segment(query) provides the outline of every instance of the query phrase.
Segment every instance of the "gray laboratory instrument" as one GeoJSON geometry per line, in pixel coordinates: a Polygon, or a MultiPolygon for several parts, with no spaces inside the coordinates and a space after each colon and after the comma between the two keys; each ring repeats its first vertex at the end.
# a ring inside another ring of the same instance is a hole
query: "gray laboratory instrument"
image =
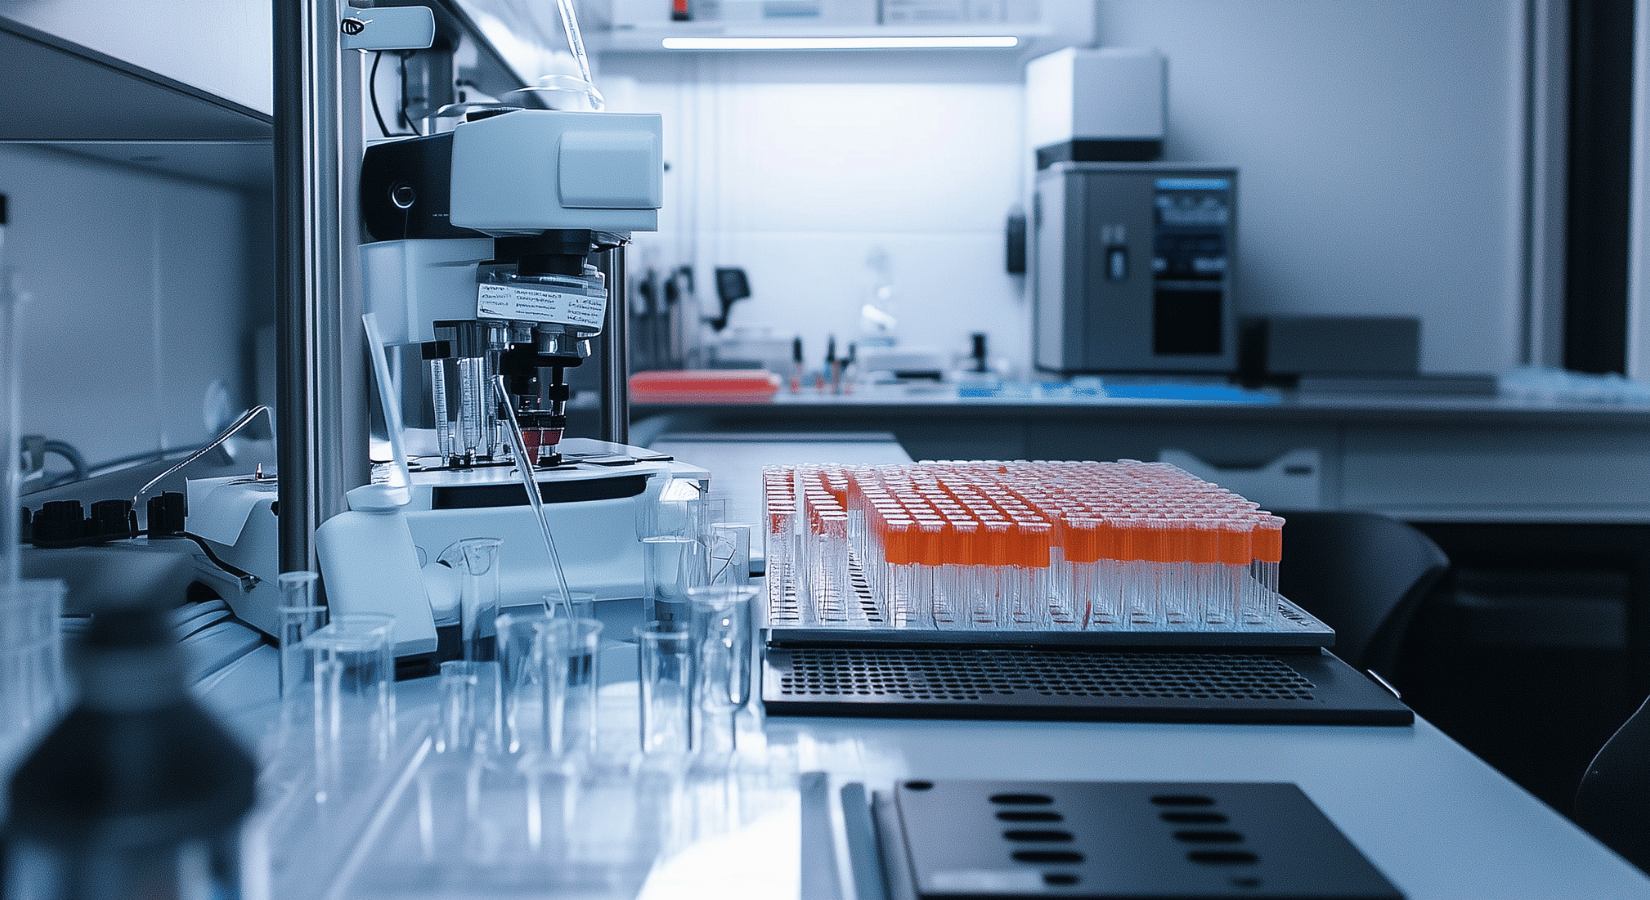
{"type": "Polygon", "coordinates": [[[1062,373],[1231,373],[1237,358],[1232,270],[1235,257],[1237,171],[1231,168],[1165,163],[1060,162],[1043,169],[1036,177],[1032,223],[1033,331],[1035,364],[1040,370],[1062,373]]]}
{"type": "MultiPolygon", "coordinates": [[[[584,363],[614,312],[625,309],[622,249],[634,231],[656,230],[662,194],[662,121],[658,115],[488,107],[470,109],[450,131],[371,145],[361,165],[361,217],[371,240],[361,246],[365,311],[374,315],[389,384],[380,386],[373,446],[376,485],[350,492],[351,510],[322,523],[315,540],[332,615],[385,611],[396,616],[396,654],[403,669],[433,660],[438,636],[430,604],[441,607],[456,588],[452,572],[438,562],[445,549],[468,537],[500,538],[501,604],[536,604],[565,583],[605,599],[641,597],[640,512],[677,480],[696,490],[708,482],[708,473],[617,442],[562,438],[570,394],[564,371],[584,363]],[[564,573],[558,572],[523,484],[522,468],[532,473],[564,573]],[[528,460],[511,448],[510,419],[519,423],[528,460]],[[508,409],[494,391],[501,380],[510,396],[508,409]],[[406,424],[390,441],[390,421],[406,424]]],[[[275,499],[268,486],[241,478],[190,484],[191,528],[210,541],[219,557],[258,576],[269,597],[255,602],[236,590],[238,615],[268,632],[274,626],[274,583],[271,516],[257,514],[275,499]]],[[[622,359],[606,361],[623,377],[622,359]]]]}

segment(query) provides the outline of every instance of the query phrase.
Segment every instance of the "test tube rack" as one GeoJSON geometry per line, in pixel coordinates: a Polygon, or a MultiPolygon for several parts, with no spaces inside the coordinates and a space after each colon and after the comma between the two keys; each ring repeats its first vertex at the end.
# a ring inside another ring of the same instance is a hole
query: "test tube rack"
{"type": "Polygon", "coordinates": [[[996,461],[934,462],[892,466],[809,465],[768,467],[763,471],[768,569],[768,613],[776,641],[1093,644],[1116,646],[1328,646],[1334,631],[1277,593],[1284,521],[1243,497],[1168,464],[1123,460],[1115,462],[996,461]]]}

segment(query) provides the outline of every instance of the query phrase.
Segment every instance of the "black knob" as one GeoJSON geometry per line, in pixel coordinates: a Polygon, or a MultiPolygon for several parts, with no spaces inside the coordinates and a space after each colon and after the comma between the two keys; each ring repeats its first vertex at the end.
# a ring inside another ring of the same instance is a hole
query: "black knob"
{"type": "Polygon", "coordinates": [[[166,492],[158,496],[150,498],[147,504],[147,517],[148,533],[151,537],[181,534],[185,528],[187,509],[185,494],[178,492],[166,492]]]}
{"type": "Polygon", "coordinates": [[[125,499],[106,499],[92,504],[90,520],[88,524],[87,536],[100,539],[120,539],[135,536],[136,525],[132,501],[125,499]]]}
{"type": "Polygon", "coordinates": [[[78,500],[48,501],[34,517],[32,533],[36,545],[60,544],[76,541],[85,536],[85,520],[83,504],[78,500]]]}

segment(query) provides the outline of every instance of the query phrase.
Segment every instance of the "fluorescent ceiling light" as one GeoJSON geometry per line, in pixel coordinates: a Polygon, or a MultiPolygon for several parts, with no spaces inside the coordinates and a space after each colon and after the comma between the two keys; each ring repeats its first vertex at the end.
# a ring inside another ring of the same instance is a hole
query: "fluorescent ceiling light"
{"type": "Polygon", "coordinates": [[[1019,38],[1012,36],[869,36],[865,37],[669,37],[661,39],[663,48],[673,50],[816,50],[1012,48],[1018,46],[1019,38]]]}

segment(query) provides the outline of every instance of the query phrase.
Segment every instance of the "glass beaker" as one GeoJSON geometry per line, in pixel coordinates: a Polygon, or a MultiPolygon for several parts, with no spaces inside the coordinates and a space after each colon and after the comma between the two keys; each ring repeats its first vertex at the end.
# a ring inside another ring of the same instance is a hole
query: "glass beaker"
{"type": "Polygon", "coordinates": [[[502,746],[502,701],[499,664],[495,662],[447,661],[440,664],[438,689],[439,709],[435,748],[440,753],[476,751],[486,753],[502,746]]]}
{"type": "Polygon", "coordinates": [[[749,569],[752,526],[748,524],[728,523],[713,523],[709,530],[708,552],[710,585],[747,586],[750,581],[749,569]]]}
{"type": "Polygon", "coordinates": [[[599,645],[603,623],[590,619],[562,619],[552,619],[547,631],[546,659],[550,669],[548,677],[559,684],[562,700],[552,709],[550,746],[556,754],[592,752],[595,748],[598,722],[599,645]]]}
{"type": "Polygon", "coordinates": [[[368,783],[377,766],[388,761],[395,744],[394,651],[394,616],[373,614],[344,615],[304,639],[302,646],[312,675],[315,766],[318,802],[326,802],[331,794],[352,785],[368,783]],[[367,778],[354,777],[362,771],[370,774],[367,778]]]}
{"type": "Polygon", "coordinates": [[[756,628],[755,607],[756,587],[721,585],[689,589],[694,649],[694,697],[696,717],[699,723],[694,748],[712,752],[726,752],[735,749],[735,725],[738,713],[749,703],[753,678],[756,628]]]}
{"type": "Polygon", "coordinates": [[[641,750],[645,753],[685,754],[691,747],[693,694],[693,634],[684,623],[654,622],[634,629],[639,659],[639,733],[641,750]]]}
{"type": "Polygon", "coordinates": [[[651,621],[680,622],[685,628],[689,621],[687,590],[704,585],[708,582],[708,567],[703,544],[693,537],[650,537],[643,541],[644,563],[644,613],[651,621]]]}
{"type": "Polygon", "coordinates": [[[561,702],[564,686],[551,677],[547,656],[551,618],[543,608],[523,606],[497,617],[497,649],[501,680],[504,721],[504,748],[511,753],[546,751],[552,746],[552,722],[556,705],[561,702]]]}
{"type": "Polygon", "coordinates": [[[64,700],[61,617],[65,584],[56,580],[22,580],[9,589],[0,589],[0,801],[4,793],[4,780],[16,755],[58,718],[64,700]]]}
{"type": "Polygon", "coordinates": [[[298,698],[309,674],[304,665],[303,640],[326,624],[327,608],[316,604],[316,583],[319,577],[314,571],[284,572],[276,577],[281,602],[278,611],[279,686],[281,700],[288,701],[298,698]]]}
{"type": "Polygon", "coordinates": [[[442,553],[438,561],[453,568],[461,577],[459,616],[461,658],[468,661],[489,661],[497,659],[495,621],[498,615],[500,596],[499,565],[501,539],[479,537],[458,541],[442,553]]]}

